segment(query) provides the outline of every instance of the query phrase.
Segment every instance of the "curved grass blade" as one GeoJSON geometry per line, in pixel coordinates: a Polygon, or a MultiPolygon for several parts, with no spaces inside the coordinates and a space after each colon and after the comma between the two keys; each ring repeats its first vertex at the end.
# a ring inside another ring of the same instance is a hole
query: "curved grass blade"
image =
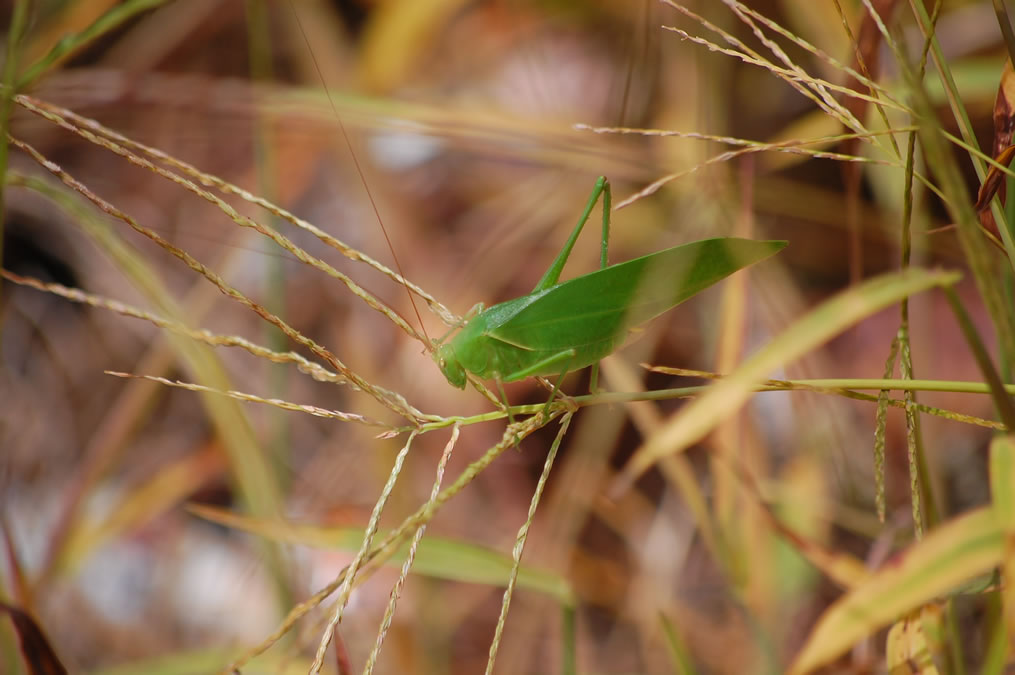
{"type": "Polygon", "coordinates": [[[910,295],[933,287],[953,285],[961,276],[958,272],[911,268],[898,273],[879,276],[839,294],[797,321],[780,336],[745,362],[736,372],[712,386],[709,391],[682,409],[662,428],[642,445],[628,463],[614,487],[614,492],[621,492],[661,457],[683,451],[692,444],[700,440],[722,421],[735,413],[751,395],[753,388],[762,382],[772,371],[814,349],[853,324],[910,295]]]}
{"type": "Polygon", "coordinates": [[[1004,533],[993,508],[981,508],[951,521],[930,532],[923,540],[904,551],[871,577],[866,583],[841,598],[825,612],[787,672],[794,674],[810,672],[838,657],[858,641],[919,607],[996,566],[1002,559],[1004,533]]]}

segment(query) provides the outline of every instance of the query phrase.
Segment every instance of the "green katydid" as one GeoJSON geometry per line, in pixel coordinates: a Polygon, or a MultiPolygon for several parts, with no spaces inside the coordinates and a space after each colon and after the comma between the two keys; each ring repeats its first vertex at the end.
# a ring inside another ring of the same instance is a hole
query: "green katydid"
{"type": "Polygon", "coordinates": [[[607,251],[611,197],[609,182],[600,176],[579,221],[558,256],[531,293],[478,311],[450,341],[438,346],[435,357],[442,372],[454,387],[465,388],[467,373],[505,383],[539,375],[562,375],[595,364],[620,346],[630,330],[650,320],[733,273],[778,252],[786,245],[786,241],[759,241],[735,238],[708,239],[675,247],[607,267],[607,251]],[[574,245],[601,195],[603,202],[603,227],[600,270],[559,283],[559,278],[574,245]]]}

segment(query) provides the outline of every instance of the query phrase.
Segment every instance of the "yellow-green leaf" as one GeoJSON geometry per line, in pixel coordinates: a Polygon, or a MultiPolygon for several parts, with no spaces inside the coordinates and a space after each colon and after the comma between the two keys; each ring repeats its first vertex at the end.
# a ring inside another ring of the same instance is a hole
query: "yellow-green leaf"
{"type": "MultiPolygon", "coordinates": [[[[413,569],[417,573],[436,578],[469,583],[503,586],[507,584],[512,564],[512,557],[478,546],[451,539],[428,535],[420,541],[416,554],[413,569]]],[[[201,517],[228,527],[257,535],[271,541],[305,545],[316,548],[345,550],[354,553],[360,549],[365,529],[353,527],[332,527],[292,523],[279,519],[266,519],[249,517],[209,507],[192,505],[188,509],[201,517]]],[[[575,602],[573,590],[565,579],[549,571],[524,566],[519,570],[518,586],[555,597],[562,604],[570,606],[575,602]]],[[[408,545],[404,545],[388,561],[388,565],[400,565],[405,558],[408,545]]],[[[388,533],[382,531],[377,534],[381,537],[388,533]]]]}
{"type": "Polygon", "coordinates": [[[1001,563],[1004,534],[992,508],[985,507],[956,518],[928,534],[926,538],[903,551],[889,561],[866,582],[842,597],[825,611],[792,665],[789,673],[802,674],[828,663],[845,652],[858,641],[908,613],[951,591],[957,586],[1001,563]]]}
{"type": "Polygon", "coordinates": [[[734,414],[752,394],[754,388],[775,370],[811,351],[852,325],[904,298],[933,287],[952,285],[962,276],[957,272],[911,268],[900,272],[876,277],[836,295],[796,322],[770,343],[746,361],[731,375],[717,382],[702,396],[685,406],[643,444],[625,467],[620,487],[634,480],[661,457],[680,452],[701,439],[725,419],[734,414]]]}

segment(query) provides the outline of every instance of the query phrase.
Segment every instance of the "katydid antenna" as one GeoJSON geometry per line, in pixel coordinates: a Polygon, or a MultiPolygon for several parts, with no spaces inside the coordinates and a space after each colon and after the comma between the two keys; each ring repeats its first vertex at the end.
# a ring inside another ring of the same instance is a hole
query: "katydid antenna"
{"type": "Polygon", "coordinates": [[[396,270],[403,281],[403,285],[419,324],[427,343],[426,351],[432,351],[433,347],[420,313],[408,285],[404,283],[405,275],[388,233],[382,219],[377,205],[340,114],[324,79],[322,71],[314,53],[309,47],[310,43],[294,4],[293,0],[289,0],[289,5],[299,30],[308,48],[312,62],[324,89],[328,100],[364,190],[391,254],[396,270]]]}

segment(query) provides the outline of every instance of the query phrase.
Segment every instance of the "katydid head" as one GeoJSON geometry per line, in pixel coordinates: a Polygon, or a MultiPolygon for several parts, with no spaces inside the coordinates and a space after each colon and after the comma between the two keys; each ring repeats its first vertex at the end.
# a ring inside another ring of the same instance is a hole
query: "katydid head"
{"type": "Polygon", "coordinates": [[[436,360],[441,371],[452,386],[460,389],[464,389],[466,385],[466,374],[464,369],[459,361],[457,356],[451,343],[447,343],[439,346],[436,353],[436,360]]]}

